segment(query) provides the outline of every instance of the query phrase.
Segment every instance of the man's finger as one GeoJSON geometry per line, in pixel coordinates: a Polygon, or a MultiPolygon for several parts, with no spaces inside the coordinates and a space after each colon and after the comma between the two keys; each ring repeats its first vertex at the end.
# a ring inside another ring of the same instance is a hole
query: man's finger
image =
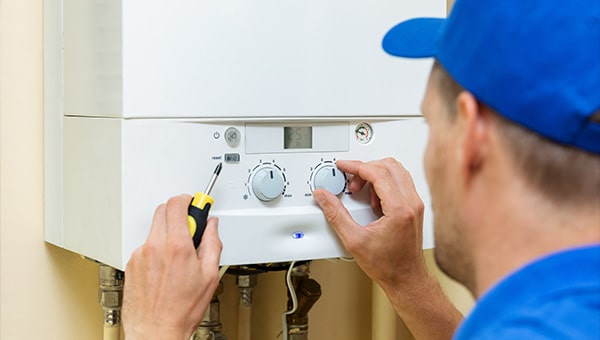
{"type": "Polygon", "coordinates": [[[371,186],[370,189],[370,204],[374,213],[380,217],[382,213],[381,200],[375,191],[371,186]]]}
{"type": "Polygon", "coordinates": [[[364,162],[355,160],[337,160],[336,163],[336,167],[342,171],[355,175],[358,174],[358,170],[363,163],[364,165],[364,162]]]}
{"type": "Polygon", "coordinates": [[[318,189],[313,192],[313,196],[323,211],[325,216],[329,223],[334,229],[346,247],[356,236],[356,228],[362,228],[353,219],[348,211],[338,198],[334,195],[327,191],[322,189],[318,189]]]}
{"type": "Polygon", "coordinates": [[[403,174],[403,180],[404,186],[402,189],[404,190],[404,194],[407,198],[409,202],[414,203],[412,208],[423,204],[421,198],[418,193],[413,179],[410,173],[407,168],[401,167],[404,169],[403,174]]]}
{"type": "Polygon", "coordinates": [[[166,228],[166,204],[160,204],[156,209],[153,218],[150,231],[147,238],[147,241],[151,241],[156,239],[160,239],[165,237],[167,231],[166,228]]]}
{"type": "Polygon", "coordinates": [[[218,219],[215,217],[211,217],[213,218],[208,219],[206,228],[201,240],[197,253],[198,253],[198,258],[202,261],[204,265],[211,267],[218,267],[220,261],[220,257],[222,249],[222,244],[218,235],[218,219]]]}
{"type": "Polygon", "coordinates": [[[166,219],[167,225],[167,233],[174,237],[186,237],[191,238],[187,218],[189,205],[191,201],[191,195],[182,195],[170,198],[167,203],[166,219]]]}

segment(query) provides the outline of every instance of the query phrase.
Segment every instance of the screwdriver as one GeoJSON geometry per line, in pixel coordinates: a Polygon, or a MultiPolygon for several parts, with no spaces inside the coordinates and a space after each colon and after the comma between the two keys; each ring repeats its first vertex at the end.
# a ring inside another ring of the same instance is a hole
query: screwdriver
{"type": "Polygon", "coordinates": [[[222,169],[222,163],[219,163],[215,169],[207,187],[204,192],[197,192],[194,196],[188,208],[188,226],[193,239],[194,247],[198,248],[203,234],[206,227],[209,211],[214,202],[213,198],[209,195],[222,169]]]}

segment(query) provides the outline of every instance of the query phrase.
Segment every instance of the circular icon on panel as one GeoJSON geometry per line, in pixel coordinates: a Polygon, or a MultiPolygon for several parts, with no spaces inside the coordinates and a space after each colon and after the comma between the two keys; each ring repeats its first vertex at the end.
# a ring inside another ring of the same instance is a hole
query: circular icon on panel
{"type": "Polygon", "coordinates": [[[364,122],[357,125],[354,130],[355,134],[355,138],[358,142],[362,144],[366,144],[370,142],[372,140],[373,134],[373,130],[371,126],[367,123],[364,123],[364,122]]]}
{"type": "Polygon", "coordinates": [[[241,134],[239,130],[237,128],[233,127],[228,127],[230,128],[226,129],[225,134],[224,136],[227,143],[230,147],[234,147],[238,145],[241,139],[241,134]]]}

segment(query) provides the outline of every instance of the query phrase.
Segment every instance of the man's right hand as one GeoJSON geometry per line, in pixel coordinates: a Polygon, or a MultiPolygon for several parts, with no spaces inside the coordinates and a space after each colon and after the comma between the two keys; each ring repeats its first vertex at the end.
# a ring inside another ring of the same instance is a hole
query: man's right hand
{"type": "Polygon", "coordinates": [[[350,191],[360,191],[367,183],[371,183],[371,203],[373,210],[382,216],[364,227],[357,224],[337,197],[323,189],[314,191],[314,197],[324,212],[327,219],[339,236],[343,244],[366,274],[382,287],[394,308],[406,324],[416,339],[450,339],[462,320],[462,315],[445,295],[436,279],[428,271],[424,261],[422,247],[422,230],[424,207],[410,175],[404,167],[393,158],[365,163],[358,161],[338,161],[336,164],[339,169],[353,175],[350,185],[350,191]]]}
{"type": "Polygon", "coordinates": [[[387,290],[393,288],[411,287],[414,281],[428,275],[422,253],[422,229],[424,206],[422,201],[417,193],[411,177],[407,170],[393,158],[365,163],[360,161],[337,161],[336,165],[342,171],[354,175],[349,185],[350,191],[360,191],[367,183],[371,183],[371,205],[375,212],[382,216],[364,227],[357,224],[337,197],[322,189],[314,191],[314,197],[324,212],[327,219],[339,236],[343,244],[366,274],[387,290]]]}

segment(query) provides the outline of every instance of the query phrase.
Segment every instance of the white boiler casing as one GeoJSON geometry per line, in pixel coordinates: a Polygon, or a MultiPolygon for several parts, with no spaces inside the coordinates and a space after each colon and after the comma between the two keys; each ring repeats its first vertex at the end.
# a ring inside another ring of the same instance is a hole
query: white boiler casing
{"type": "MultiPolygon", "coordinates": [[[[347,254],[310,194],[321,178],[333,179],[342,190],[339,197],[362,226],[377,218],[370,210],[368,188],[359,192],[349,192],[346,179],[340,183],[332,164],[339,159],[371,160],[386,157],[397,157],[413,175],[417,189],[429,209],[429,196],[422,168],[422,158],[428,130],[418,111],[431,62],[393,58],[384,53],[379,44],[386,31],[398,21],[416,16],[444,16],[445,1],[341,1],[243,0],[221,1],[189,0],[63,1],[62,26],[55,36],[64,49],[46,42],[46,56],[54,54],[58,61],[47,57],[45,74],[58,82],[64,99],[46,108],[47,146],[46,241],[122,269],[135,248],[142,244],[148,233],[155,207],[175,194],[203,191],[218,161],[225,165],[211,195],[216,200],[210,214],[219,217],[219,233],[224,245],[221,264],[248,264],[337,257],[347,254]],[[265,202],[257,176],[276,176],[276,198],[265,202]]],[[[425,213],[424,248],[433,246],[430,212],[425,213]]]]}

